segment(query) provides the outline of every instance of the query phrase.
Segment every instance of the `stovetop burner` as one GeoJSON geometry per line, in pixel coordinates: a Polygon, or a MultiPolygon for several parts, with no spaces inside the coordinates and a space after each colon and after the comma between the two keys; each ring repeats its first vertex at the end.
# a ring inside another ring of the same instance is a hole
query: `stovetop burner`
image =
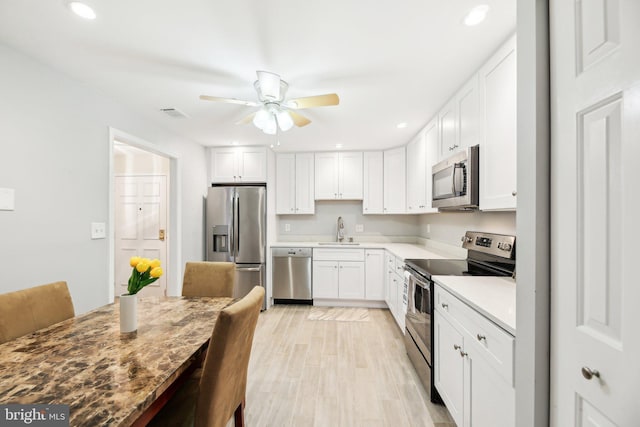
{"type": "Polygon", "coordinates": [[[515,269],[515,236],[502,235],[489,233],[467,232],[462,239],[464,248],[468,249],[468,255],[466,260],[452,259],[410,259],[404,260],[407,266],[426,278],[430,279],[432,275],[473,276],[512,276],[515,269]]]}

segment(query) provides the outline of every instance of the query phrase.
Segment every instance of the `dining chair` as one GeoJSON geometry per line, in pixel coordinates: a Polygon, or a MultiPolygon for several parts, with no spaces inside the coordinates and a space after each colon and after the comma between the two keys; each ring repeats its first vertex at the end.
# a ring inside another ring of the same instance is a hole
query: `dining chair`
{"type": "Polygon", "coordinates": [[[232,297],[233,293],[235,277],[235,264],[231,262],[187,262],[185,268],[182,292],[182,296],[232,297]]]}
{"type": "Polygon", "coordinates": [[[190,377],[148,425],[153,426],[167,426],[224,427],[233,415],[236,427],[244,427],[244,412],[248,367],[255,328],[263,302],[265,292],[263,287],[257,285],[242,299],[221,311],[215,324],[208,348],[203,368],[190,377]]]}
{"type": "Polygon", "coordinates": [[[66,282],[60,281],[0,295],[0,344],[49,326],[75,316],[73,303],[66,282]]]}

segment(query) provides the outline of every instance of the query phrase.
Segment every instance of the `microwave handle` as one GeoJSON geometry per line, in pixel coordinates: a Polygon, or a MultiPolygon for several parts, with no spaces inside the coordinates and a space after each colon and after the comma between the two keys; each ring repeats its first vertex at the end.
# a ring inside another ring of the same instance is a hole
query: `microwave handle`
{"type": "MultiPolygon", "coordinates": [[[[454,171],[453,169],[452,180],[452,193],[454,196],[459,194],[459,192],[456,186],[457,181],[456,178],[459,172],[460,173],[464,174],[464,164],[462,163],[456,163],[453,165],[454,171]]],[[[460,191],[461,192],[462,188],[460,191]]]]}

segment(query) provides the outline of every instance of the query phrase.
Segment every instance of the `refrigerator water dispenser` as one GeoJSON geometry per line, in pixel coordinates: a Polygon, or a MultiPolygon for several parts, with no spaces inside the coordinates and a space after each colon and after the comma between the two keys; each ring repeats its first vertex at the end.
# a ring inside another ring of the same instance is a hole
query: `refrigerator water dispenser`
{"type": "Polygon", "coordinates": [[[214,225],[213,228],[213,252],[229,252],[228,241],[229,227],[226,225],[214,225]]]}

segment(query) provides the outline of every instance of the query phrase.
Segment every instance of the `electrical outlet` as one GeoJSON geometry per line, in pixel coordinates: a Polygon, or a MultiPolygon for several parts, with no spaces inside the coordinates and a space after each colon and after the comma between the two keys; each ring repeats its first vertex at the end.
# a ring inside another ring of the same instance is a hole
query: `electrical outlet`
{"type": "Polygon", "coordinates": [[[102,222],[98,222],[96,223],[91,223],[91,239],[102,239],[106,238],[106,224],[102,222]]]}
{"type": "Polygon", "coordinates": [[[291,230],[291,225],[288,223],[287,222],[284,226],[285,232],[290,232],[291,230]]]}
{"type": "Polygon", "coordinates": [[[362,224],[356,224],[355,227],[355,231],[358,232],[363,232],[364,230],[364,225],[362,224]]]}

